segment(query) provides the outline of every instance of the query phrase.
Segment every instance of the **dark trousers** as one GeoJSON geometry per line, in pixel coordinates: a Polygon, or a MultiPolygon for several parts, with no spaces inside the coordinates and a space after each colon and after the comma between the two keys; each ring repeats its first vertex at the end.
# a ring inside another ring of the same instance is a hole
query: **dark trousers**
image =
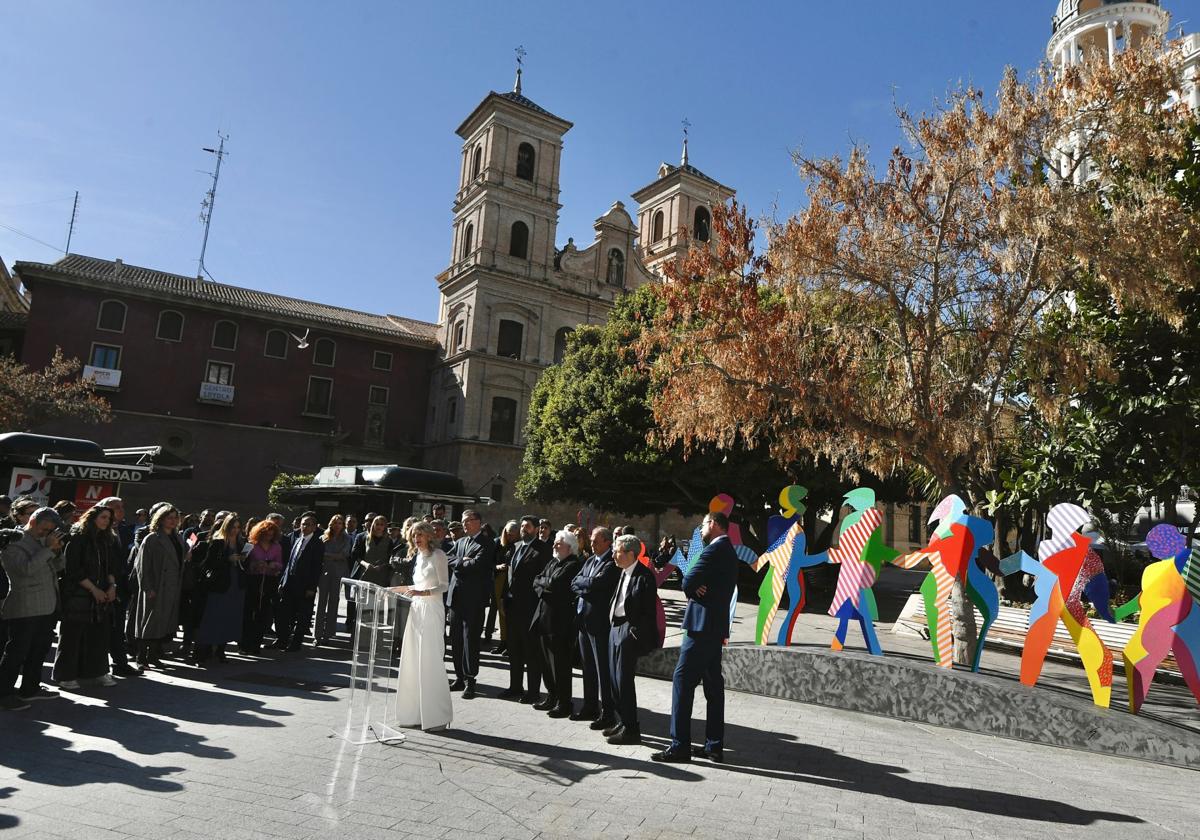
{"type": "Polygon", "coordinates": [[[479,670],[480,637],[483,625],[485,602],[474,603],[469,601],[464,604],[452,605],[448,614],[449,635],[455,674],[458,680],[476,681],[479,670]]]}
{"type": "Polygon", "coordinates": [[[0,662],[0,697],[12,694],[20,677],[20,693],[31,694],[39,688],[43,664],[51,647],[55,620],[52,615],[7,619],[8,636],[0,662]]]}
{"type": "Polygon", "coordinates": [[[611,686],[616,716],[622,725],[636,732],[640,732],[637,709],[637,701],[635,683],[635,673],[639,655],[639,646],[636,640],[631,636],[628,623],[622,621],[611,628],[608,641],[609,664],[611,676],[611,686]]]}
{"type": "Polygon", "coordinates": [[[507,607],[507,634],[506,643],[508,654],[510,674],[510,691],[524,691],[531,695],[540,693],[542,677],[542,660],[536,636],[531,634],[530,627],[532,616],[529,611],[509,601],[507,607]],[[527,680],[527,688],[522,686],[523,680],[527,680]]]}
{"type": "Polygon", "coordinates": [[[610,716],[614,712],[613,691],[609,650],[610,636],[610,628],[606,627],[603,631],[594,633],[586,630],[579,631],[579,643],[583,684],[583,710],[588,711],[597,711],[604,716],[610,716]]]}
{"type": "Polygon", "coordinates": [[[64,620],[60,624],[58,645],[52,673],[53,679],[58,682],[81,679],[94,679],[108,673],[108,659],[111,624],[106,622],[98,623],[64,620]]]}
{"type": "Polygon", "coordinates": [[[290,587],[279,590],[275,614],[276,633],[280,644],[300,644],[311,626],[315,595],[309,595],[302,589],[290,587]]]}
{"type": "Polygon", "coordinates": [[[683,640],[677,665],[673,674],[671,728],[671,751],[691,751],[691,720],[696,687],[702,683],[706,702],[705,746],[710,749],[723,749],[724,727],[724,683],[721,666],[722,639],[718,637],[694,636],[687,634],[683,640]]]}
{"type": "Polygon", "coordinates": [[[264,635],[271,625],[274,615],[274,607],[278,577],[265,575],[252,575],[247,577],[247,581],[243,609],[243,632],[240,645],[244,650],[256,651],[261,648],[264,635]]]}
{"type": "Polygon", "coordinates": [[[572,706],[572,660],[577,634],[572,633],[542,635],[538,637],[544,665],[543,676],[549,697],[554,699],[557,708],[567,708],[572,706]]]}
{"type": "Polygon", "coordinates": [[[128,653],[126,639],[127,600],[120,595],[117,600],[113,602],[109,626],[109,652],[113,666],[117,668],[128,667],[128,653]]]}
{"type": "Polygon", "coordinates": [[[180,606],[180,621],[183,632],[183,645],[188,648],[194,644],[195,633],[202,619],[206,601],[207,593],[197,588],[192,589],[181,593],[180,606]]]}

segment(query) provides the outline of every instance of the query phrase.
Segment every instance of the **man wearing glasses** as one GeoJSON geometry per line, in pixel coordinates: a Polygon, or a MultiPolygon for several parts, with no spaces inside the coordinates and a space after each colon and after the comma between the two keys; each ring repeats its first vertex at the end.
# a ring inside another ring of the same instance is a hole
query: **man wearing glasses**
{"type": "Polygon", "coordinates": [[[463,512],[461,520],[464,535],[456,541],[449,563],[451,574],[448,595],[449,612],[448,621],[455,677],[450,687],[452,691],[463,691],[462,699],[473,699],[476,695],[476,684],[479,668],[479,647],[485,609],[494,585],[494,572],[496,553],[495,542],[482,533],[482,521],[478,512],[469,508],[463,512]]]}

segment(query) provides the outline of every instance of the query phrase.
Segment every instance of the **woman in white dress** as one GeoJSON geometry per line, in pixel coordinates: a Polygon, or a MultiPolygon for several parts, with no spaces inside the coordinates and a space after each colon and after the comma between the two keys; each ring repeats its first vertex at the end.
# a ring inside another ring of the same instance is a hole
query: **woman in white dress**
{"type": "Polygon", "coordinates": [[[451,697],[444,663],[445,643],[445,609],[442,598],[449,585],[447,557],[434,543],[435,535],[432,525],[423,521],[419,521],[410,527],[407,537],[415,552],[412,586],[395,588],[411,597],[412,603],[404,633],[398,680],[398,691],[395,707],[395,725],[402,727],[419,727],[426,731],[445,729],[452,721],[451,697]]]}

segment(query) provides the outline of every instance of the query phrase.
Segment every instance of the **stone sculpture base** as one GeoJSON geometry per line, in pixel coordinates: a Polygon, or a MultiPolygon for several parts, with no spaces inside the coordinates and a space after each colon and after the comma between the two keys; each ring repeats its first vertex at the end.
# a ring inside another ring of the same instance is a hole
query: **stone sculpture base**
{"type": "MultiPolygon", "coordinates": [[[[1200,770],[1200,733],[1169,723],[1133,715],[1124,710],[1100,709],[1087,699],[1048,688],[1027,687],[1010,678],[938,668],[930,663],[897,657],[878,657],[851,651],[836,652],[809,648],[765,646],[733,643],[723,653],[723,671],[727,689],[918,722],[984,734],[1200,770]]],[[[670,679],[680,650],[669,646],[639,660],[639,674],[670,679]]]]}

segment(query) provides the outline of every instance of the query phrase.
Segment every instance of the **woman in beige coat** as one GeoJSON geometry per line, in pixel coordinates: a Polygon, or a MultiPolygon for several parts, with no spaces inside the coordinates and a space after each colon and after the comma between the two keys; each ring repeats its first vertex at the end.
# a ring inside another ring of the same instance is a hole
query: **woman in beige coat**
{"type": "Polygon", "coordinates": [[[149,532],[139,548],[136,564],[138,591],[135,636],[143,643],[139,645],[138,662],[139,670],[151,666],[162,666],[160,659],[164,642],[172,640],[179,624],[180,595],[185,547],[175,532],[179,522],[179,512],[174,506],[165,506],[156,511],[150,523],[149,532]]]}

